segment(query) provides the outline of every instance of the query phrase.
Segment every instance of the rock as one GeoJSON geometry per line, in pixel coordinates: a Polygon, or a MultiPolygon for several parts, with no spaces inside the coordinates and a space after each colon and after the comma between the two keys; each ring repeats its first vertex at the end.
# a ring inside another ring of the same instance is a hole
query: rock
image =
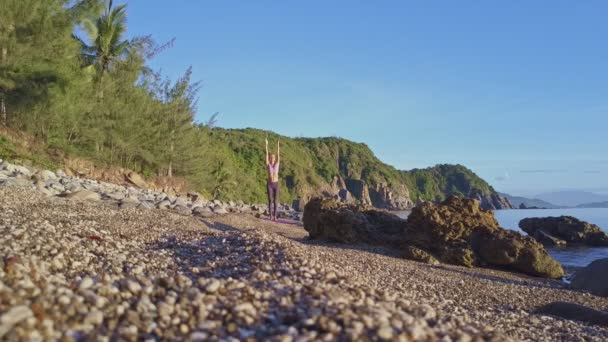
{"type": "Polygon", "coordinates": [[[156,204],[156,207],[159,209],[167,210],[172,208],[172,204],[170,200],[168,199],[164,199],[156,204]]]}
{"type": "Polygon", "coordinates": [[[134,294],[136,294],[140,292],[142,288],[140,284],[137,282],[133,280],[129,280],[126,282],[126,286],[129,291],[134,294]]]}
{"type": "Polygon", "coordinates": [[[122,192],[118,191],[114,191],[116,192],[107,193],[103,195],[114,200],[119,201],[125,198],[126,194],[122,192]]]}
{"type": "Polygon", "coordinates": [[[206,284],[205,289],[205,291],[208,293],[214,293],[218,291],[221,285],[220,281],[216,279],[212,279],[206,284]]]}
{"type": "Polygon", "coordinates": [[[8,178],[3,180],[2,180],[0,184],[2,185],[14,187],[33,187],[33,183],[30,180],[22,178],[8,178]]]}
{"type": "Polygon", "coordinates": [[[542,245],[531,238],[523,236],[516,232],[506,230],[500,227],[492,212],[481,209],[478,201],[471,199],[456,197],[451,197],[440,204],[426,202],[414,208],[408,217],[406,238],[409,243],[430,252],[443,262],[467,266],[488,266],[504,268],[508,270],[514,270],[531,275],[552,278],[561,278],[564,274],[562,266],[548,254],[542,245]]]}
{"type": "Polygon", "coordinates": [[[93,279],[89,277],[85,277],[80,283],[79,285],[79,289],[81,290],[85,290],[91,288],[94,284],[94,283],[93,279]]]}
{"type": "Polygon", "coordinates": [[[577,271],[576,272],[570,284],[571,289],[587,291],[599,296],[608,297],[608,258],[596,260],[587,266],[577,271]]]}
{"type": "Polygon", "coordinates": [[[228,212],[227,210],[220,206],[218,206],[216,205],[213,210],[214,213],[219,214],[227,214],[228,212]]]}
{"type": "Polygon", "coordinates": [[[84,201],[97,201],[101,200],[101,196],[97,193],[89,190],[79,190],[65,195],[65,197],[73,200],[84,201]]]}
{"type": "Polygon", "coordinates": [[[561,239],[555,237],[549,234],[542,230],[538,230],[534,233],[533,237],[539,242],[544,245],[553,246],[566,246],[567,242],[561,239]]]}
{"type": "Polygon", "coordinates": [[[212,210],[208,207],[204,206],[199,206],[192,209],[192,214],[195,216],[206,218],[209,218],[214,216],[214,214],[212,210]]]}
{"type": "Polygon", "coordinates": [[[124,209],[135,208],[139,208],[140,206],[140,202],[135,199],[129,198],[125,198],[119,202],[119,208],[124,209]]]}
{"type": "Polygon", "coordinates": [[[84,321],[85,324],[88,324],[96,326],[101,324],[103,321],[104,317],[102,312],[98,310],[94,310],[90,312],[89,312],[85,318],[84,321]]]}
{"type": "Polygon", "coordinates": [[[177,206],[188,207],[188,203],[187,200],[181,197],[177,197],[173,202],[172,204],[175,208],[177,206]]]}
{"type": "Polygon", "coordinates": [[[569,320],[581,321],[590,324],[604,326],[608,326],[608,313],[596,310],[576,303],[560,302],[553,302],[537,308],[534,312],[535,314],[556,316],[557,317],[569,320]]]}
{"type": "Polygon", "coordinates": [[[403,236],[405,229],[405,221],[394,215],[386,212],[375,210],[363,210],[355,206],[343,205],[332,199],[314,198],[306,204],[303,217],[304,227],[308,232],[310,237],[314,239],[322,239],[336,242],[351,243],[358,242],[382,244],[395,242],[398,238],[403,236]]]}
{"type": "Polygon", "coordinates": [[[357,179],[352,179],[348,178],[345,180],[345,184],[348,191],[358,200],[361,205],[366,206],[371,206],[372,202],[370,196],[368,187],[364,181],[357,179]]]}
{"type": "Polygon", "coordinates": [[[482,209],[489,210],[509,209],[513,209],[513,207],[506,197],[504,197],[496,193],[487,194],[483,194],[476,190],[472,191],[468,197],[474,199],[478,200],[482,209]]]}
{"type": "Polygon", "coordinates": [[[299,212],[303,212],[306,203],[303,199],[299,198],[294,200],[293,201],[292,206],[295,211],[299,212]]]}
{"type": "Polygon", "coordinates": [[[23,305],[13,307],[1,316],[0,321],[0,337],[4,336],[13,326],[28,318],[33,317],[33,313],[30,307],[23,305]]]}
{"type": "Polygon", "coordinates": [[[44,181],[52,180],[57,178],[57,175],[53,172],[49,170],[42,170],[35,173],[34,176],[37,179],[44,181]]]}
{"type": "Polygon", "coordinates": [[[402,185],[393,188],[388,186],[386,183],[378,183],[374,187],[369,189],[370,198],[373,206],[379,208],[383,208],[391,210],[405,210],[410,209],[414,206],[409,196],[409,192],[406,186],[402,185]]]}
{"type": "Polygon", "coordinates": [[[132,184],[140,188],[147,188],[148,186],[144,179],[138,174],[132,171],[125,174],[125,179],[132,184]]]}
{"type": "Polygon", "coordinates": [[[176,205],[173,209],[174,211],[182,215],[191,215],[192,213],[191,209],[186,206],[180,205],[176,205]]]}
{"type": "Polygon", "coordinates": [[[137,206],[138,209],[152,209],[154,208],[154,204],[152,202],[148,201],[141,201],[137,206]]]}
{"type": "Polygon", "coordinates": [[[545,237],[549,236],[564,241],[569,244],[575,244],[593,246],[608,246],[608,234],[604,233],[598,226],[578,219],[570,216],[562,216],[558,217],[530,218],[523,219],[519,223],[519,227],[531,236],[543,243],[552,242],[545,237]]]}
{"type": "Polygon", "coordinates": [[[353,204],[355,203],[355,199],[349,191],[345,189],[340,189],[338,193],[338,196],[341,202],[349,204],[353,204]]]}
{"type": "Polygon", "coordinates": [[[391,340],[393,336],[393,328],[389,326],[384,326],[379,329],[377,333],[378,337],[382,340],[391,340]]]}
{"type": "Polygon", "coordinates": [[[421,249],[414,246],[406,246],[403,250],[402,257],[408,259],[425,263],[433,265],[439,264],[439,261],[433,256],[429,253],[421,249]]]}

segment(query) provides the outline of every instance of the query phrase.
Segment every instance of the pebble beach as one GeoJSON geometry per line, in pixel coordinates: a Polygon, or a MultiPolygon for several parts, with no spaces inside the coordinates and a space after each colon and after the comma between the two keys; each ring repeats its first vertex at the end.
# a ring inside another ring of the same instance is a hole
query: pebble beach
{"type": "Polygon", "coordinates": [[[0,192],[0,219],[2,267],[0,274],[0,335],[3,340],[189,340],[193,341],[268,340],[285,341],[342,340],[400,341],[421,340],[461,341],[482,340],[607,340],[608,328],[531,313],[535,307],[555,301],[568,301],[601,310],[608,308],[608,299],[566,289],[564,283],[487,269],[471,269],[443,264],[434,266],[397,258],[388,251],[375,247],[327,244],[309,240],[303,228],[297,225],[272,223],[247,214],[229,214],[203,218],[157,209],[119,208],[101,202],[79,201],[45,195],[38,191],[17,187],[1,187],[0,192]]]}

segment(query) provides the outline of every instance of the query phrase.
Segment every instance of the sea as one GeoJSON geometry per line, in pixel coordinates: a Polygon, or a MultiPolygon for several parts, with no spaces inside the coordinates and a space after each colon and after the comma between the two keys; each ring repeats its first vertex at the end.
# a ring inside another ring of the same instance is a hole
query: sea
{"type": "MultiPolygon", "coordinates": [[[[499,210],[495,211],[495,215],[500,225],[504,228],[517,231],[526,234],[518,226],[519,221],[525,218],[538,217],[560,216],[565,215],[572,216],[584,221],[598,225],[603,231],[608,232],[608,208],[567,208],[565,209],[527,209],[499,210]]],[[[564,266],[569,267],[583,267],[595,260],[604,258],[608,258],[608,247],[547,247],[548,253],[564,266]]],[[[409,212],[398,212],[399,217],[406,218],[409,212]]]]}

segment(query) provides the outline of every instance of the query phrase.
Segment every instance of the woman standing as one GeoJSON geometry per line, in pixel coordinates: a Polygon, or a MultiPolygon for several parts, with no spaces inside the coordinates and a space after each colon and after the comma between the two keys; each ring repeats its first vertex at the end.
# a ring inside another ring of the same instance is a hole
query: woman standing
{"type": "Polygon", "coordinates": [[[269,214],[272,221],[277,221],[277,211],[279,192],[279,176],[278,176],[280,160],[280,139],[277,143],[277,154],[271,154],[269,158],[268,145],[268,140],[266,137],[265,141],[266,147],[266,163],[268,175],[267,182],[268,206],[269,214]]]}

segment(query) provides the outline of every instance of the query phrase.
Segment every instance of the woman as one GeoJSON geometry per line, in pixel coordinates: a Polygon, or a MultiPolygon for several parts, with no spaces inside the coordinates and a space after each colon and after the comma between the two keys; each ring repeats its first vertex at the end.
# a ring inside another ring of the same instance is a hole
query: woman
{"type": "Polygon", "coordinates": [[[271,154],[269,158],[268,147],[268,140],[267,137],[265,141],[266,147],[266,163],[268,175],[267,182],[268,205],[268,209],[271,221],[277,221],[277,210],[279,191],[279,178],[278,176],[280,160],[280,141],[277,141],[277,154],[271,154]]]}

